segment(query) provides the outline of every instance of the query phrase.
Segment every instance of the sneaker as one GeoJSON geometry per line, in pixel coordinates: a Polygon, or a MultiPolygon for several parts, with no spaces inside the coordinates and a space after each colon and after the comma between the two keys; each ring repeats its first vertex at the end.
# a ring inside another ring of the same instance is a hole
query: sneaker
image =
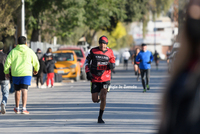
{"type": "Polygon", "coordinates": [[[6,113],[5,105],[2,103],[1,106],[1,113],[4,114],[6,113]]]}
{"type": "Polygon", "coordinates": [[[50,88],[51,86],[52,85],[48,85],[47,88],[50,88]]]}
{"type": "Polygon", "coordinates": [[[144,89],[143,92],[144,94],[146,91],[146,89],[144,89]]]}
{"type": "Polygon", "coordinates": [[[41,86],[42,89],[46,88],[48,88],[44,85],[41,86]]]}
{"type": "Polygon", "coordinates": [[[15,108],[14,107],[14,111],[16,114],[20,114],[20,110],[15,108]]]}
{"type": "Polygon", "coordinates": [[[146,85],[148,91],[149,89],[150,91],[150,89],[149,85],[146,85]]]}
{"type": "Polygon", "coordinates": [[[99,118],[98,116],[98,123],[105,123],[102,118],[99,118]]]}
{"type": "Polygon", "coordinates": [[[54,88],[54,86],[51,86],[51,88],[54,88]]]}
{"type": "Polygon", "coordinates": [[[21,113],[24,114],[28,114],[30,113],[26,110],[23,110],[23,108],[21,113]]]}

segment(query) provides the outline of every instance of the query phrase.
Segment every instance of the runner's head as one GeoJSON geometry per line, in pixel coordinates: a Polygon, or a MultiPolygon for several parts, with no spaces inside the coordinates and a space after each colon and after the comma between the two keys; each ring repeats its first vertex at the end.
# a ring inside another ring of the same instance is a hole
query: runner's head
{"type": "Polygon", "coordinates": [[[135,53],[136,51],[136,56],[140,51],[140,49],[138,48],[136,48],[135,53]]]}
{"type": "Polygon", "coordinates": [[[99,49],[103,51],[105,51],[107,47],[108,42],[108,38],[105,36],[101,36],[99,39],[99,49]]]}
{"type": "Polygon", "coordinates": [[[26,37],[22,36],[21,35],[18,39],[18,44],[22,45],[25,44],[26,44],[26,37]]]}
{"type": "Polygon", "coordinates": [[[147,45],[143,43],[141,46],[142,46],[142,51],[146,51],[147,49],[147,45]]]}

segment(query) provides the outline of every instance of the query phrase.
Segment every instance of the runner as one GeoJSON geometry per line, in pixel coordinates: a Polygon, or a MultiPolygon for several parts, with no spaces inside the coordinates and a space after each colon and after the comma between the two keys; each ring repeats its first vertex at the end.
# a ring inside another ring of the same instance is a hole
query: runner
{"type": "Polygon", "coordinates": [[[155,50],[154,56],[156,67],[157,71],[158,70],[158,66],[160,57],[158,52],[155,50]]]}
{"type": "Polygon", "coordinates": [[[136,58],[136,62],[140,62],[140,63],[139,67],[141,72],[141,76],[143,88],[143,92],[146,92],[146,87],[148,91],[149,90],[150,90],[149,84],[150,76],[150,71],[151,65],[150,65],[153,60],[153,56],[151,52],[147,50],[147,46],[146,44],[142,44],[142,49],[139,54],[138,54],[136,58]],[[144,80],[145,75],[146,73],[146,84],[145,82],[145,78],[144,80]]]}
{"type": "Polygon", "coordinates": [[[99,103],[97,102],[101,101],[98,119],[98,123],[105,123],[102,118],[103,114],[106,104],[106,96],[110,89],[111,71],[111,70],[115,68],[115,60],[113,52],[111,49],[107,48],[108,40],[106,36],[101,36],[99,39],[99,47],[92,48],[86,59],[85,65],[85,69],[87,74],[87,79],[91,81],[91,87],[92,99],[94,103],[99,103]],[[100,96],[99,98],[99,94],[100,92],[100,96]]]}
{"type": "Polygon", "coordinates": [[[139,66],[139,62],[136,62],[136,58],[140,51],[140,50],[141,49],[137,48],[136,47],[135,54],[133,54],[131,60],[132,58],[132,63],[134,66],[135,75],[137,75],[137,81],[139,81],[140,70],[139,66]],[[133,60],[134,60],[134,61],[133,62],[133,60]]]}
{"type": "Polygon", "coordinates": [[[122,56],[123,56],[124,60],[124,70],[126,68],[127,71],[128,69],[128,61],[130,57],[130,53],[127,48],[126,50],[125,48],[125,51],[122,56]]]}
{"type": "Polygon", "coordinates": [[[3,50],[4,46],[2,42],[0,42],[0,82],[2,94],[1,110],[1,113],[4,114],[6,113],[6,111],[5,107],[7,103],[7,101],[9,94],[9,79],[6,79],[5,74],[3,71],[4,70],[4,66],[6,59],[7,56],[4,52],[3,54],[3,50]]]}
{"type": "Polygon", "coordinates": [[[9,73],[9,69],[11,66],[11,72],[13,77],[13,81],[15,90],[15,98],[16,108],[15,106],[14,111],[17,115],[18,114],[20,113],[19,105],[21,93],[22,91],[22,102],[23,106],[22,111],[21,113],[24,114],[29,114],[29,113],[26,108],[27,98],[28,87],[31,83],[31,80],[33,71],[32,71],[34,66],[34,75],[36,75],[39,69],[39,64],[38,59],[36,55],[26,44],[26,39],[24,36],[20,36],[18,39],[18,45],[11,51],[7,57],[4,68],[4,72],[7,78],[11,77],[10,76],[9,73]]]}

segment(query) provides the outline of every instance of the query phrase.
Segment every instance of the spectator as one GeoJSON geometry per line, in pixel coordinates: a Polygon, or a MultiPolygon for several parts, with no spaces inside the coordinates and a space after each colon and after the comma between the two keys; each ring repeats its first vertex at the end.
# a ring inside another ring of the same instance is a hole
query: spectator
{"type": "Polygon", "coordinates": [[[199,91],[200,69],[200,37],[199,39],[200,31],[200,26],[199,28],[200,20],[200,0],[190,0],[187,8],[186,9],[186,17],[184,17],[186,20],[183,26],[183,30],[181,34],[180,42],[181,46],[179,52],[177,53],[177,57],[174,63],[174,70],[171,78],[167,88],[164,94],[163,99],[160,125],[158,134],[200,134],[200,106],[199,104],[200,100],[199,91]]]}
{"type": "Polygon", "coordinates": [[[47,75],[47,80],[46,83],[48,88],[49,86],[49,82],[51,79],[51,88],[53,88],[54,84],[53,86],[54,82],[54,74],[55,62],[52,57],[52,54],[50,53],[49,52],[46,56],[47,61],[46,61],[47,75]]]}
{"type": "Polygon", "coordinates": [[[5,107],[7,103],[7,101],[9,94],[9,80],[6,79],[5,74],[3,70],[4,70],[4,66],[6,59],[7,55],[4,53],[3,52],[3,48],[4,46],[2,42],[0,42],[0,82],[2,94],[1,110],[1,113],[4,114],[6,113],[6,111],[5,107]]]}

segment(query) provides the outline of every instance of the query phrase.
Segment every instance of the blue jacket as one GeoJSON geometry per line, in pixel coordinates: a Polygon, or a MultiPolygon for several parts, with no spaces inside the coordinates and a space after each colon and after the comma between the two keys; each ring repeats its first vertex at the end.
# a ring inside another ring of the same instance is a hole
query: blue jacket
{"type": "Polygon", "coordinates": [[[136,58],[136,62],[140,62],[139,66],[141,70],[142,69],[150,69],[151,67],[150,63],[147,62],[151,61],[152,63],[153,59],[153,56],[151,52],[149,51],[143,52],[145,51],[140,51],[136,58]]]}

